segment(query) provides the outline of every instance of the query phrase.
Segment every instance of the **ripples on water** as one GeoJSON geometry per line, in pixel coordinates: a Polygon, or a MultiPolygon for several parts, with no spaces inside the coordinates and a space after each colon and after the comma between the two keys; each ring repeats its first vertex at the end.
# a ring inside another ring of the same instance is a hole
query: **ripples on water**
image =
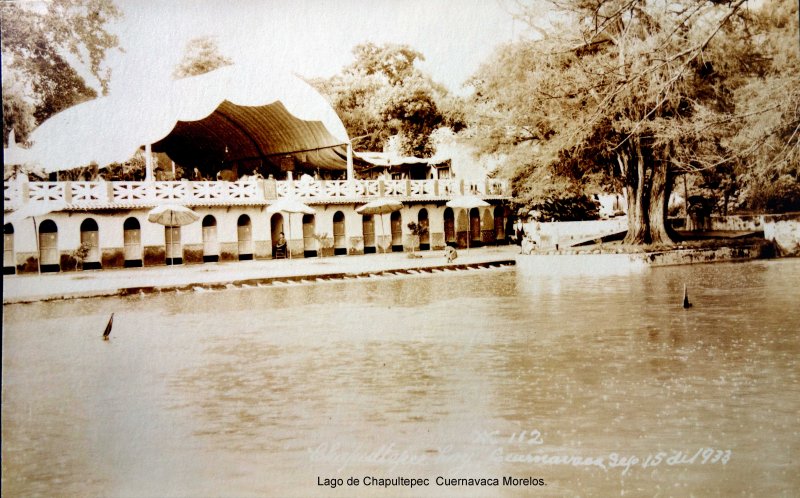
{"type": "MultiPolygon", "coordinates": [[[[506,269],[273,287],[5,306],[3,334],[2,489],[5,496],[94,496],[321,495],[332,490],[316,486],[317,477],[478,476],[529,475],[547,480],[541,495],[791,495],[798,487],[800,387],[798,353],[800,261],[777,261],[664,268],[629,276],[537,276],[506,269]],[[589,456],[636,455],[715,448],[732,450],[728,464],[637,467],[628,470],[495,462],[488,456],[499,447],[503,452],[589,456]],[[508,443],[509,435],[539,430],[542,445],[508,443]],[[378,460],[376,450],[423,460],[397,464],[378,460]],[[116,313],[111,342],[99,338],[111,311],[116,313]],[[681,309],[683,283],[688,283],[693,309],[681,309]]],[[[525,494],[527,488],[431,488],[421,494],[525,494]]],[[[392,488],[386,495],[419,495],[404,488],[392,488]]],[[[360,488],[360,493],[379,494],[377,488],[360,488]]]]}

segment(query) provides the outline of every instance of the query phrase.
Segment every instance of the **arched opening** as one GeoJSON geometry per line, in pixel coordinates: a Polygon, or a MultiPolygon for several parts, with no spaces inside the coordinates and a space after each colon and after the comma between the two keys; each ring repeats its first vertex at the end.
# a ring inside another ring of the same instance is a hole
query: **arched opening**
{"type": "Polygon", "coordinates": [[[249,215],[241,215],[237,221],[238,245],[238,250],[239,260],[253,260],[253,254],[252,225],[249,215]]]}
{"type": "Polygon", "coordinates": [[[402,231],[402,216],[399,210],[391,213],[390,221],[391,229],[391,248],[392,252],[403,252],[402,231]]]}
{"type": "Polygon", "coordinates": [[[81,246],[86,250],[82,265],[82,270],[101,269],[100,257],[99,238],[99,228],[95,220],[91,218],[87,218],[80,224],[80,234],[81,246]]]}
{"type": "Polygon", "coordinates": [[[58,249],[58,229],[56,223],[51,220],[44,220],[39,227],[39,254],[41,272],[56,272],[60,271],[60,257],[58,249]]]}
{"type": "Polygon", "coordinates": [[[347,251],[346,232],[345,217],[343,212],[338,211],[334,214],[333,221],[334,253],[336,255],[346,255],[347,251]]]}
{"type": "Polygon", "coordinates": [[[181,239],[181,226],[165,226],[166,263],[168,265],[178,265],[183,263],[181,239]]]}
{"type": "Polygon", "coordinates": [[[203,262],[219,262],[219,245],[217,233],[217,223],[215,217],[211,215],[206,215],[202,221],[203,256],[203,262]]]}
{"type": "Polygon", "coordinates": [[[482,245],[481,232],[481,227],[480,210],[477,208],[471,208],[469,215],[469,243],[470,247],[478,247],[482,245]]]}
{"type": "Polygon", "coordinates": [[[496,240],[493,216],[493,210],[486,208],[479,212],[481,216],[480,225],[480,233],[481,243],[484,245],[495,244],[496,240]]]}
{"type": "Polygon", "coordinates": [[[139,220],[133,217],[128,217],[123,224],[124,256],[124,267],[143,267],[142,255],[141,234],[139,220]]]}
{"type": "Polygon", "coordinates": [[[14,252],[14,229],[11,223],[4,224],[4,259],[3,257],[4,265],[4,275],[12,274],[16,274],[16,266],[14,252]]]}
{"type": "Polygon", "coordinates": [[[288,246],[286,237],[284,233],[284,221],[283,217],[280,213],[276,213],[271,216],[270,221],[272,248],[272,254],[274,259],[283,259],[288,257],[287,248],[288,246]]]}
{"type": "Polygon", "coordinates": [[[371,215],[363,215],[362,220],[362,228],[364,244],[364,254],[371,254],[376,252],[375,226],[374,217],[371,215]]]}
{"type": "Polygon", "coordinates": [[[445,243],[446,245],[455,247],[457,244],[456,238],[455,223],[454,211],[449,207],[444,210],[444,221],[445,243]]]}
{"type": "Polygon", "coordinates": [[[303,223],[303,239],[304,257],[317,257],[317,247],[315,235],[315,216],[307,214],[302,217],[303,223]]]}
{"type": "Polygon", "coordinates": [[[420,237],[419,244],[420,250],[430,250],[429,218],[428,211],[424,208],[419,211],[418,218],[418,223],[422,229],[423,233],[420,237]]]}
{"type": "Polygon", "coordinates": [[[507,240],[505,236],[505,223],[504,208],[500,206],[496,206],[494,210],[494,226],[495,240],[498,245],[506,244],[507,240]]]}
{"type": "Polygon", "coordinates": [[[469,240],[469,213],[464,209],[456,209],[456,241],[457,247],[464,248],[468,246],[469,240]]]}

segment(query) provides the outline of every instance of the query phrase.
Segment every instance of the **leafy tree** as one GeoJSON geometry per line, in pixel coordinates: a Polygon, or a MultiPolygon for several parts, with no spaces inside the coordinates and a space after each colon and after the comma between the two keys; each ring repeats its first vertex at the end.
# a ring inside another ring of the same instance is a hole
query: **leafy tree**
{"type": "Polygon", "coordinates": [[[183,60],[174,71],[173,76],[177,79],[203,74],[225,66],[233,64],[233,61],[220,53],[217,41],[214,37],[207,36],[193,39],[188,42],[184,50],[183,60]]]}
{"type": "Polygon", "coordinates": [[[25,141],[31,119],[39,123],[61,110],[97,96],[97,91],[90,87],[71,62],[85,66],[102,92],[106,92],[111,72],[103,63],[106,51],[118,45],[118,39],[104,28],[107,22],[120,17],[121,13],[111,0],[53,0],[44,4],[44,9],[36,9],[42,4],[27,4],[20,2],[1,2],[0,7],[0,25],[3,66],[3,72],[18,82],[27,82],[23,89],[17,89],[7,96],[5,83],[3,89],[4,119],[3,140],[6,145],[11,126],[16,127],[20,141],[25,141]],[[32,106],[20,105],[20,97],[32,106]],[[4,115],[7,109],[11,115],[4,115]]]}
{"type": "Polygon", "coordinates": [[[8,145],[8,134],[12,129],[15,130],[16,137],[17,142],[23,141],[35,127],[34,108],[32,104],[28,102],[20,85],[14,83],[9,79],[3,81],[2,87],[4,147],[8,145]]]}
{"type": "MultiPolygon", "coordinates": [[[[580,186],[618,184],[627,190],[629,228],[626,243],[671,243],[673,235],[666,224],[667,202],[676,176],[684,172],[710,169],[732,160],[725,145],[737,130],[735,91],[751,78],[763,75],[768,62],[755,44],[750,12],[742,7],[746,0],[678,0],[668,3],[639,0],[558,0],[553,3],[566,24],[543,31],[545,38],[506,45],[474,76],[473,120],[485,150],[526,150],[533,153],[511,164],[519,185],[531,178],[535,192],[543,178],[561,178],[580,186]]],[[[526,19],[536,18],[532,6],[523,11],[526,19]]]]}
{"type": "Polygon", "coordinates": [[[415,66],[416,62],[425,60],[422,54],[405,45],[390,44],[378,45],[367,43],[354,47],[355,61],[339,74],[327,80],[316,79],[310,83],[330,99],[353,140],[354,146],[360,150],[381,150],[390,136],[399,135],[402,152],[409,155],[430,156],[435,152],[430,134],[441,126],[461,127],[463,116],[459,114],[457,101],[450,97],[444,87],[435,83],[415,66]]]}
{"type": "Polygon", "coordinates": [[[800,47],[798,43],[798,3],[776,0],[768,0],[752,17],[752,29],[760,35],[753,41],[769,61],[768,67],[760,77],[749,80],[734,93],[738,111],[743,117],[743,122],[730,142],[730,148],[737,152],[732,173],[742,187],[740,196],[743,207],[750,210],[775,212],[800,210],[800,47]]]}

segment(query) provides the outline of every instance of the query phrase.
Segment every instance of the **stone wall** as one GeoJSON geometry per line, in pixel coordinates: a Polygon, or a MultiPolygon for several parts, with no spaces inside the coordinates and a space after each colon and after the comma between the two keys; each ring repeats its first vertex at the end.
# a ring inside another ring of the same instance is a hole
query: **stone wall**
{"type": "Polygon", "coordinates": [[[765,242],[744,246],[703,249],[688,249],[642,253],[610,253],[588,252],[570,249],[548,254],[523,254],[516,257],[517,268],[541,274],[589,274],[593,275],[612,274],[623,274],[642,271],[650,267],[667,266],[719,262],[743,261],[773,257],[772,244],[765,242]]]}
{"type": "Polygon", "coordinates": [[[779,257],[788,256],[800,257],[800,213],[791,213],[787,214],[766,216],[764,222],[764,237],[774,243],[776,252],[779,257]]]}
{"type": "Polygon", "coordinates": [[[763,227],[765,215],[731,215],[727,216],[711,216],[709,230],[728,231],[762,231],[763,227]]]}

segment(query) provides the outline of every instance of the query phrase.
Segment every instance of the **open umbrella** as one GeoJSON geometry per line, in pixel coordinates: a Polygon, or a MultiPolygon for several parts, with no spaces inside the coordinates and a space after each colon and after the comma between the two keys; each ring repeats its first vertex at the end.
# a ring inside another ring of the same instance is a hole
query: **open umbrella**
{"type": "MultiPolygon", "coordinates": [[[[267,213],[272,214],[282,212],[291,214],[294,213],[300,213],[312,215],[316,212],[313,208],[292,197],[285,197],[287,198],[282,198],[270,205],[267,209],[267,213]]],[[[291,241],[291,216],[288,217],[289,239],[291,241]]],[[[291,250],[287,250],[287,254],[291,260],[291,250]]]]}
{"type": "MultiPolygon", "coordinates": [[[[185,206],[172,204],[162,204],[152,209],[148,214],[148,220],[153,223],[157,223],[170,228],[180,226],[188,225],[198,220],[200,216],[195,212],[185,206]]],[[[172,244],[172,230],[167,230],[167,237],[166,244],[168,251],[172,244]]],[[[167,264],[173,263],[172,258],[167,257],[167,264]]]]}
{"type": "MultiPolygon", "coordinates": [[[[383,223],[383,215],[397,211],[403,208],[403,204],[402,203],[393,199],[382,198],[370,202],[356,209],[356,212],[363,215],[381,215],[381,226],[383,223]]],[[[385,227],[382,226],[382,235],[385,235],[385,227]]]]}
{"type": "Polygon", "coordinates": [[[473,208],[486,207],[490,205],[490,204],[476,196],[472,195],[463,195],[454,198],[447,202],[445,206],[456,209],[464,209],[467,215],[468,228],[467,243],[467,249],[468,251],[471,237],[471,227],[469,219],[469,211],[473,208]]]}
{"type": "MultiPolygon", "coordinates": [[[[66,203],[62,200],[45,200],[43,201],[30,201],[24,204],[19,208],[8,215],[4,217],[4,223],[12,223],[19,222],[30,217],[33,222],[35,237],[37,248],[37,254],[41,259],[38,231],[35,217],[44,216],[52,212],[61,211],[66,207],[66,203]]],[[[37,265],[39,273],[41,273],[41,264],[37,265]]]]}
{"type": "Polygon", "coordinates": [[[148,214],[148,221],[166,226],[181,226],[191,224],[199,219],[199,215],[186,206],[170,204],[162,204],[152,209],[148,214]]]}

